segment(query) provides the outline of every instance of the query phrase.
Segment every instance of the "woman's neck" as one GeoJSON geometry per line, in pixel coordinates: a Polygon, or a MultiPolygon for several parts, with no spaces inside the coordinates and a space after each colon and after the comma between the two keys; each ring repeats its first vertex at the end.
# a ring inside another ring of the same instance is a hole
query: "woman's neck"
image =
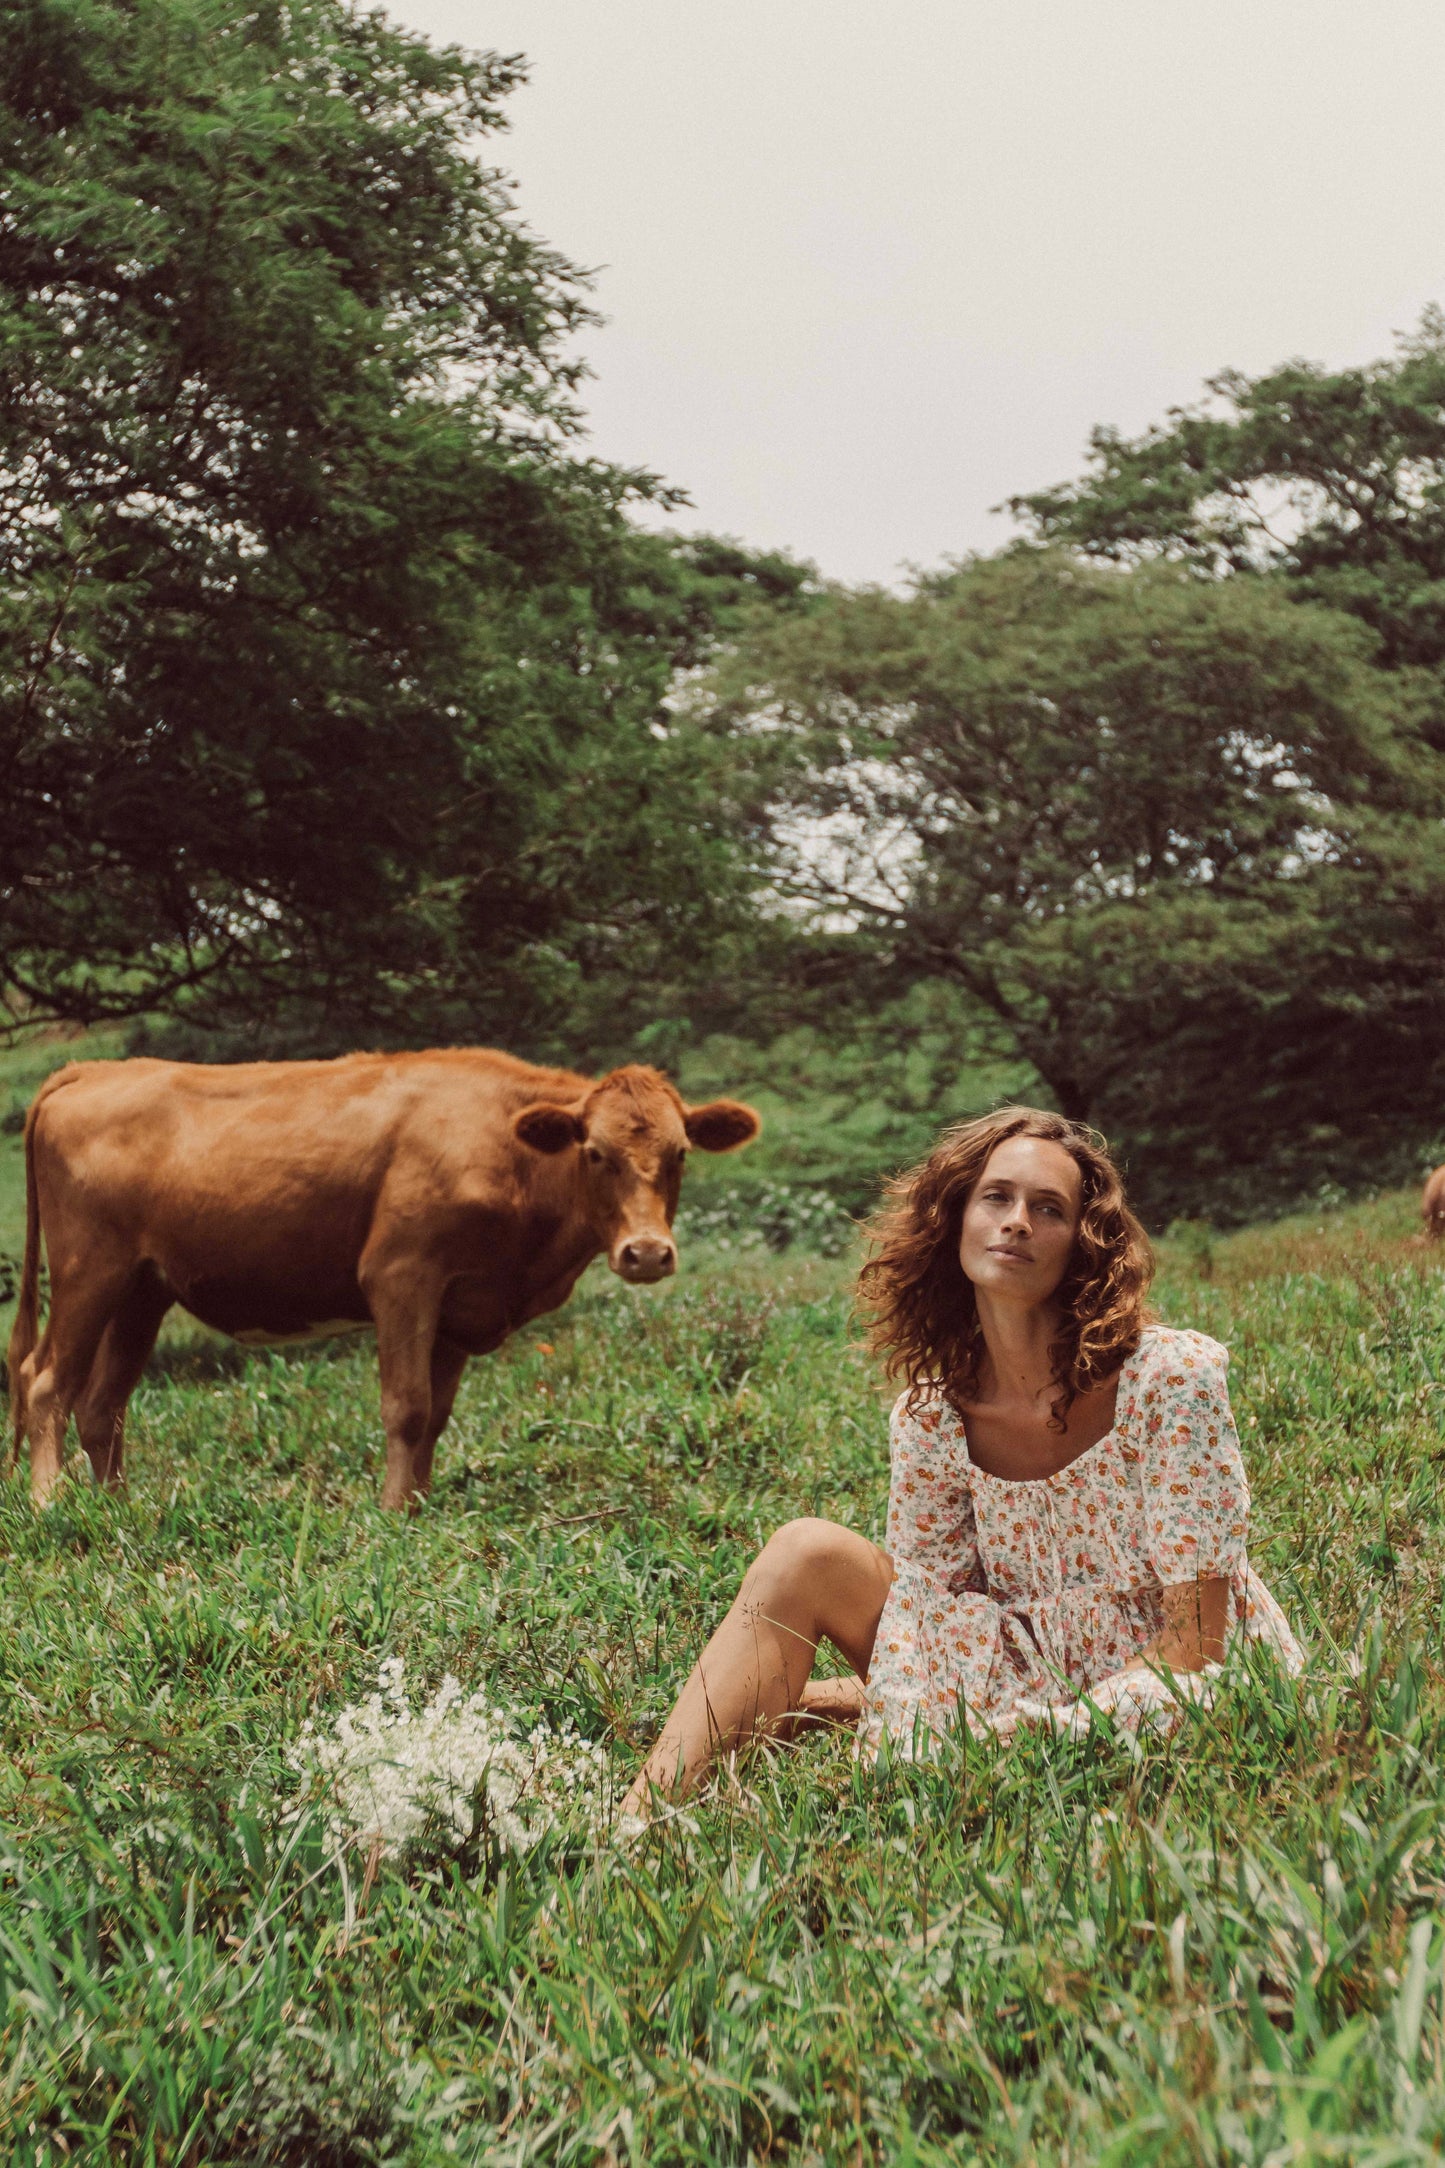
{"type": "Polygon", "coordinates": [[[1059,1312],[1053,1304],[1027,1306],[998,1300],[984,1290],[976,1290],[977,1311],[987,1357],[980,1383],[990,1400],[1033,1404],[1050,1392],[1056,1382],[1048,1351],[1059,1333],[1059,1312]]]}

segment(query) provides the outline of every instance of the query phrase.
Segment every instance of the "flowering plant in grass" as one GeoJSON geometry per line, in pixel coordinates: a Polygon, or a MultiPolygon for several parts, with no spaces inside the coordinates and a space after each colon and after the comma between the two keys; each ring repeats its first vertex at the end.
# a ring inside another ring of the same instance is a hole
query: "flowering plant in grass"
{"type": "Polygon", "coordinates": [[[490,1701],[482,1689],[467,1693],[455,1677],[447,1674],[427,1703],[415,1708],[406,1685],[404,1658],[390,1656],[379,1667],[377,1690],[362,1702],[342,1709],[328,1731],[308,1719],[288,1757],[292,1766],[330,1797],[332,1834],[380,1844],[383,1856],[398,1856],[425,1840],[440,1840],[459,1851],[488,1840],[509,1851],[524,1850],[557,1825],[595,1829],[602,1823],[606,1760],[603,1749],[582,1739],[570,1725],[557,1732],[539,1721],[524,1729],[524,1719],[490,1701]]]}

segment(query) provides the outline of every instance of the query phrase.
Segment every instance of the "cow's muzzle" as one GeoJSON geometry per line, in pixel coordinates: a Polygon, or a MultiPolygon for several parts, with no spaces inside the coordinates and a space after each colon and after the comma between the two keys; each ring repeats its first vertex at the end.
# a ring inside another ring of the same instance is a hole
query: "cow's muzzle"
{"type": "Polygon", "coordinates": [[[610,1267],[625,1281],[632,1284],[648,1284],[670,1276],[677,1268],[677,1247],[670,1237],[650,1235],[634,1235],[626,1239],[613,1250],[609,1259],[610,1267]]]}

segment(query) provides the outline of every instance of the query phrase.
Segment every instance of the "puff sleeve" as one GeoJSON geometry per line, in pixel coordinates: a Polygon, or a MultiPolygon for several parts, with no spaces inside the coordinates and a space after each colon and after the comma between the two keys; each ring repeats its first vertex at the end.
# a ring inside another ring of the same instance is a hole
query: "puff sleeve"
{"type": "Polygon", "coordinates": [[[981,1563],[971,1490],[935,1408],[910,1412],[904,1395],[895,1403],[890,1423],[890,1487],[885,1544],[897,1571],[906,1568],[922,1572],[953,1594],[987,1592],[981,1563]]]}
{"type": "Polygon", "coordinates": [[[911,1413],[900,1400],[890,1425],[891,1480],[886,1542],[893,1563],[893,1579],[879,1620],[866,1685],[858,1751],[871,1759],[887,1732],[901,1753],[910,1755],[920,1722],[926,1731],[946,1732],[962,1703],[978,1722],[989,1722],[997,1698],[997,1675],[1005,1623],[998,1606],[987,1596],[966,1464],[951,1428],[934,1408],[911,1413]]]}
{"type": "Polygon", "coordinates": [[[1197,1332],[1160,1332],[1141,1386],[1141,1477],[1148,1559],[1162,1586],[1218,1577],[1236,1581],[1246,1572],[1249,1492],[1226,1384],[1228,1353],[1220,1344],[1197,1332]]]}

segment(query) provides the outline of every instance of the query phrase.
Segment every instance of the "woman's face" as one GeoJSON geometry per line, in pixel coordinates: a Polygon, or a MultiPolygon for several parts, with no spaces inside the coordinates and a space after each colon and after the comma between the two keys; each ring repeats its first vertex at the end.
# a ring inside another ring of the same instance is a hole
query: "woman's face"
{"type": "Polygon", "coordinates": [[[1050,1300],[1068,1268],[1079,1223],[1082,1199],[1082,1178],[1078,1164],[1064,1147],[1047,1139],[1015,1135],[995,1147],[969,1196],[963,1214],[959,1254],[962,1271],[980,1293],[1034,1307],[1050,1300]]]}

